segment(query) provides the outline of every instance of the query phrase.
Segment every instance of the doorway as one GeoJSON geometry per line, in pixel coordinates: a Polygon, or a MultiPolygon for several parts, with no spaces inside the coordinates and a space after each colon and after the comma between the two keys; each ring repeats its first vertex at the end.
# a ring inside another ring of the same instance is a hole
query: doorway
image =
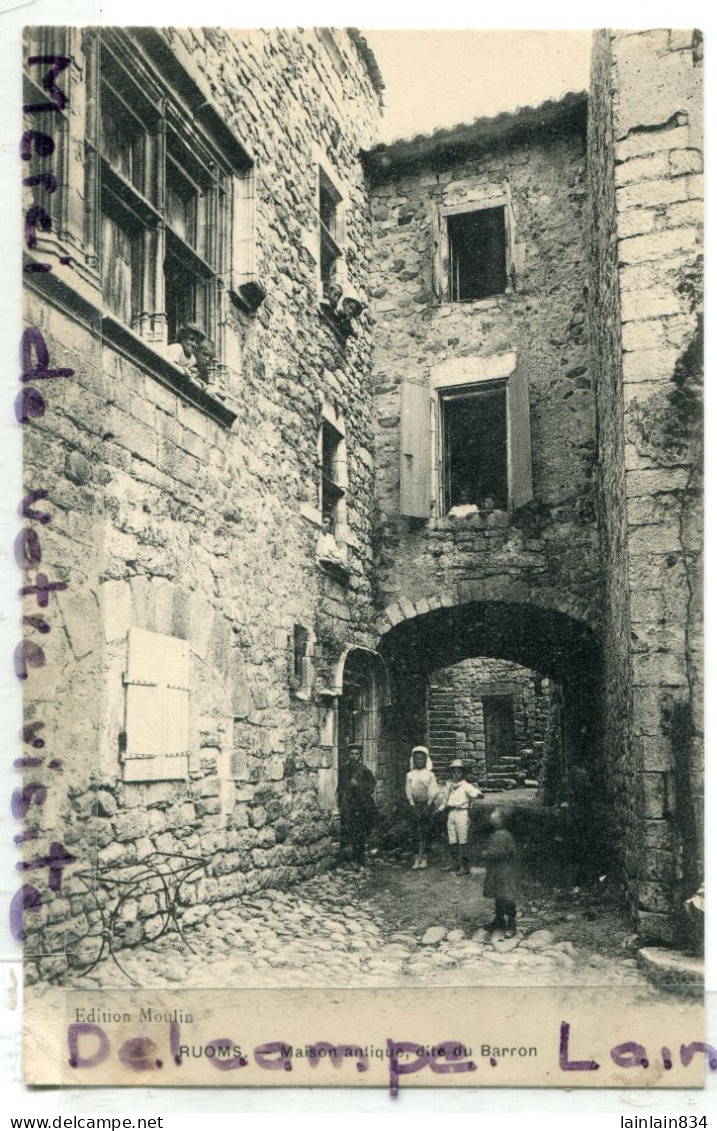
{"type": "Polygon", "coordinates": [[[484,724],[486,769],[489,774],[497,771],[505,767],[506,762],[511,762],[516,756],[514,704],[512,695],[497,695],[482,697],[484,724]]]}

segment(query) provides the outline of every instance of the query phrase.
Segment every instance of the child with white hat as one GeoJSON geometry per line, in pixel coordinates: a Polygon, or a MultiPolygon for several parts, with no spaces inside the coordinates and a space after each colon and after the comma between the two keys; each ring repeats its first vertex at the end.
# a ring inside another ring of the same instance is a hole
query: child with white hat
{"type": "Polygon", "coordinates": [[[442,800],[438,807],[439,811],[448,810],[447,830],[449,847],[453,859],[446,869],[466,874],[470,873],[468,850],[468,837],[470,826],[470,809],[472,801],[482,797],[482,791],[467,780],[465,774],[465,763],[459,758],[450,763],[451,780],[445,788],[442,800]]]}

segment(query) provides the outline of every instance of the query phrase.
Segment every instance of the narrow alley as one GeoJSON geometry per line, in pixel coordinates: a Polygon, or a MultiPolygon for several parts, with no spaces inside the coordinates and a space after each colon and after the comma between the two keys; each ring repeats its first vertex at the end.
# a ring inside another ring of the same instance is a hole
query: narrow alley
{"type": "Polygon", "coordinates": [[[200,921],[195,910],[188,908],[180,921],[187,941],[197,953],[193,954],[173,930],[145,948],[120,950],[116,956],[125,974],[108,957],[75,983],[78,988],[126,986],[128,976],[147,989],[186,983],[191,979],[205,987],[468,985],[644,985],[646,994],[653,993],[636,960],[638,941],[623,915],[603,897],[555,889],[533,880],[525,884],[516,938],[504,939],[501,930],[490,934],[481,926],[491,918],[492,902],[482,896],[484,868],[474,866],[469,877],[442,872],[442,850],[436,851],[436,863],[424,872],[411,871],[409,856],[401,851],[372,857],[370,865],[358,872],[345,865],[284,892],[258,892],[233,908],[216,911],[200,921]]]}

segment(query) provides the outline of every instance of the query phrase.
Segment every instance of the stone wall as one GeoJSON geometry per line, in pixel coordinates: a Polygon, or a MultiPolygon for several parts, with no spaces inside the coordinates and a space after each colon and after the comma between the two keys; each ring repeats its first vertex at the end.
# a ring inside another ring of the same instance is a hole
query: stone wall
{"type": "Polygon", "coordinates": [[[594,51],[589,139],[592,233],[592,288],[591,335],[596,365],[599,448],[599,515],[605,571],[605,730],[616,816],[629,831],[624,850],[625,877],[643,937],[674,940],[682,902],[700,880],[702,789],[701,732],[701,368],[702,332],[700,298],[702,197],[701,35],[695,31],[664,31],[633,33],[598,32],[594,51]]]}
{"type": "Polygon", "coordinates": [[[428,743],[436,771],[441,777],[445,776],[448,763],[454,758],[461,758],[472,763],[474,776],[486,776],[486,744],[483,701],[484,696],[508,695],[512,700],[515,729],[515,756],[523,748],[537,742],[546,743],[548,715],[542,708],[548,704],[548,695],[535,697],[535,673],[505,661],[477,657],[432,674],[427,691],[428,743]]]}
{"type": "MultiPolygon", "coordinates": [[[[371,519],[373,440],[369,390],[370,338],[365,316],[345,346],[319,317],[317,283],[317,150],[345,186],[346,267],[353,287],[366,294],[368,211],[359,152],[371,143],[380,100],[350,34],[335,32],[344,74],[316,32],[167,31],[171,53],[199,89],[211,90],[214,105],[254,160],[256,184],[255,273],[268,293],[255,315],[224,307],[229,365],[214,411],[238,413],[233,427],[186,398],[148,358],[146,366],[100,331],[102,303],[97,272],[82,256],[48,277],[33,274],[26,302],[26,322],[42,329],[53,364],[71,366],[75,376],[51,384],[46,414],[25,426],[26,484],[46,490],[51,522],[43,531],[43,567],[50,576],[68,581],[68,589],[51,596],[45,679],[28,678],[28,719],[43,719],[47,741],[63,757],[33,850],[58,834],[80,862],[120,868],[157,851],[207,856],[211,866],[202,881],[184,892],[199,908],[268,886],[282,887],[323,868],[332,857],[331,809],[335,802],[335,739],[313,696],[349,644],[373,644],[371,519]],[[128,633],[133,626],[187,640],[190,652],[189,770],[187,780],[132,782],[121,779],[128,633]],[[346,427],[346,577],[329,576],[317,566],[318,500],[317,432],[325,403],[346,427]],[[315,677],[309,698],[297,697],[291,679],[293,624],[307,626],[314,642],[315,677]]],[[[51,928],[28,939],[28,953],[69,951],[86,928],[80,909],[57,896],[33,920],[33,929],[51,928]]],[[[72,91],[86,83],[88,35],[72,31],[72,91]]],[[[127,909],[129,941],[136,941],[157,910],[151,899],[127,909]]],[[[84,98],[71,96],[71,149],[81,151],[84,135],[84,98]]],[[[59,972],[65,958],[42,959],[41,973],[59,972]]]]}
{"type": "Polygon", "coordinates": [[[380,603],[389,608],[401,600],[417,603],[472,583],[503,584],[506,599],[520,587],[521,599],[560,607],[580,617],[594,610],[597,576],[594,488],[595,437],[590,362],[585,323],[587,273],[585,216],[586,180],[584,102],[567,99],[564,107],[551,106],[529,126],[521,125],[521,115],[500,117],[504,133],[481,135],[479,121],[472,141],[452,143],[447,132],[444,152],[431,151],[432,139],[420,139],[379,151],[371,167],[373,238],[371,289],[375,319],[374,399],[377,489],[377,561],[380,603]],[[510,514],[502,510],[460,518],[432,516],[424,522],[399,514],[401,386],[404,379],[426,384],[442,364],[489,363],[507,351],[514,351],[529,380],[533,502],[510,514]],[[516,290],[497,297],[462,303],[438,301],[433,284],[433,220],[435,208],[465,204],[509,182],[515,218],[516,290]]]}

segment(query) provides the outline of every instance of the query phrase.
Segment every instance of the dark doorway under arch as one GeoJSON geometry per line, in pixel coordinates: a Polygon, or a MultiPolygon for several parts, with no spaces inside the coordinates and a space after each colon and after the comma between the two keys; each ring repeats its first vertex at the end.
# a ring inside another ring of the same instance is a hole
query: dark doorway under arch
{"type": "Polygon", "coordinates": [[[411,746],[427,740],[427,690],[432,674],[470,658],[483,657],[506,660],[547,676],[562,688],[564,740],[568,764],[563,799],[567,832],[562,850],[574,859],[576,882],[584,881],[607,868],[611,840],[608,828],[609,803],[601,749],[600,650],[598,635],[588,625],[561,612],[531,605],[506,602],[471,602],[446,608],[442,607],[400,622],[383,636],[379,649],[391,674],[394,701],[391,723],[391,758],[387,764],[382,794],[399,806],[411,746]]]}

